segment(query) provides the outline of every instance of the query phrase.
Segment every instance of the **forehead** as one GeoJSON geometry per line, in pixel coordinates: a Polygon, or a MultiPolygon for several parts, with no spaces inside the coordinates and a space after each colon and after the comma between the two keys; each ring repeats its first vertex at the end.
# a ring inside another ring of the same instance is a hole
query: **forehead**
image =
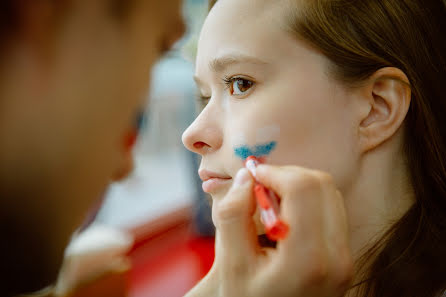
{"type": "Polygon", "coordinates": [[[197,67],[204,66],[214,59],[225,55],[234,53],[272,59],[283,55],[283,51],[286,51],[296,47],[296,41],[285,29],[286,20],[284,11],[288,1],[284,0],[219,0],[213,8],[205,21],[200,37],[198,46],[197,63],[197,67]]]}

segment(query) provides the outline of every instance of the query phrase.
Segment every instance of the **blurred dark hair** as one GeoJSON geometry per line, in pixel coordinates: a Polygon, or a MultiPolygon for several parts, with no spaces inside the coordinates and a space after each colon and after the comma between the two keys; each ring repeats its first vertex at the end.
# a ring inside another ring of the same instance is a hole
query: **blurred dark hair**
{"type": "Polygon", "coordinates": [[[16,27],[17,18],[18,20],[16,5],[17,7],[17,1],[11,0],[0,0],[0,40],[2,45],[5,41],[6,36],[10,36],[13,32],[16,27]]]}
{"type": "MultiPolygon", "coordinates": [[[[77,0],[0,0],[0,54],[9,43],[14,36],[19,32],[25,17],[23,11],[30,7],[38,5],[39,2],[43,4],[51,5],[54,15],[54,26],[56,30],[60,20],[62,20],[65,14],[70,11],[70,4],[77,0]]],[[[126,16],[130,8],[135,1],[133,0],[109,0],[107,8],[111,16],[115,17],[119,20],[126,16]]]]}

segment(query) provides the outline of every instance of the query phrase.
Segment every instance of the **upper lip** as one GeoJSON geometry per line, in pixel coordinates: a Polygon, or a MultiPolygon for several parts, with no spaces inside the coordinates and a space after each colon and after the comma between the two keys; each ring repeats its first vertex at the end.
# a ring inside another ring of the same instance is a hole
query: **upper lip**
{"type": "Polygon", "coordinates": [[[200,178],[202,181],[206,181],[213,178],[226,179],[231,179],[231,177],[230,176],[214,172],[204,169],[200,169],[198,173],[199,173],[200,178]]]}

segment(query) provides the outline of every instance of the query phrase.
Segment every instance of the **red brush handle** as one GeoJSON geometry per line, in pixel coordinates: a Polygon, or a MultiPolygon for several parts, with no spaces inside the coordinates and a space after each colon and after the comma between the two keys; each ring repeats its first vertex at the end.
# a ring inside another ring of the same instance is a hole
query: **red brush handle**
{"type": "Polygon", "coordinates": [[[266,234],[268,238],[275,241],[286,238],[289,230],[289,226],[284,221],[279,218],[279,210],[278,199],[275,194],[260,183],[256,183],[254,190],[255,196],[258,204],[260,208],[261,218],[262,221],[265,226],[266,234]]]}

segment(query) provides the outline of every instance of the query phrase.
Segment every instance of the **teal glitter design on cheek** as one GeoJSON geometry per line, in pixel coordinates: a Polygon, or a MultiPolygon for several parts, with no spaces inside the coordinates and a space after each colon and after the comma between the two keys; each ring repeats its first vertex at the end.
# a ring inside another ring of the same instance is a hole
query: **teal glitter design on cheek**
{"type": "Polygon", "coordinates": [[[275,148],[277,146],[277,142],[273,141],[270,142],[265,144],[257,145],[256,145],[252,147],[245,145],[244,145],[234,148],[234,152],[236,156],[243,160],[244,160],[250,156],[254,156],[259,158],[262,157],[269,155],[275,148]]]}
{"type": "Polygon", "coordinates": [[[254,156],[259,157],[265,156],[270,154],[274,149],[276,147],[277,143],[274,141],[264,145],[258,145],[256,146],[256,150],[254,156]]]}
{"type": "Polygon", "coordinates": [[[241,146],[234,149],[234,151],[235,155],[243,160],[244,160],[250,156],[254,154],[253,153],[249,147],[245,146],[241,146]]]}

